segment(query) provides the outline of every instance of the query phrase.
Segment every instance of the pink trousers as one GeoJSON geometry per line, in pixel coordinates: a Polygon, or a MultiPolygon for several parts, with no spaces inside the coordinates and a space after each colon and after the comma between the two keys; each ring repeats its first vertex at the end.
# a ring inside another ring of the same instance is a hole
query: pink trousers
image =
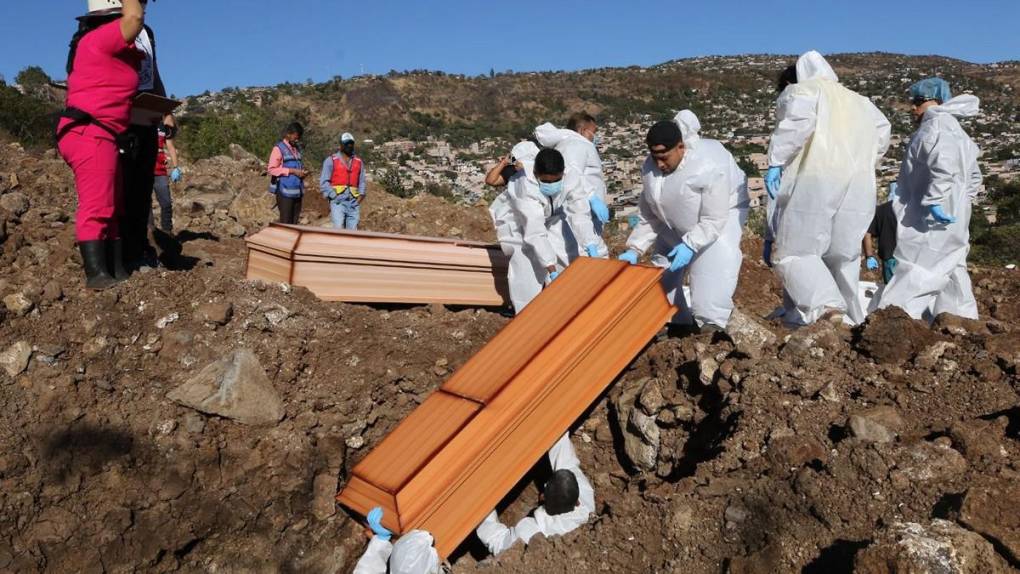
{"type": "Polygon", "coordinates": [[[123,189],[118,148],[110,134],[92,124],[68,129],[59,142],[59,151],[74,173],[78,202],[76,217],[76,238],[78,242],[101,240],[119,239],[118,219],[124,208],[123,189]]]}

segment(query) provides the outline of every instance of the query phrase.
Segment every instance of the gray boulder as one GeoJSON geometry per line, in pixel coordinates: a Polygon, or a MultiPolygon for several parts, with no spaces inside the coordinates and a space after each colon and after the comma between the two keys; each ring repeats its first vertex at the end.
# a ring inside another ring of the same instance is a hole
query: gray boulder
{"type": "Polygon", "coordinates": [[[222,416],[244,424],[257,425],[274,424],[284,417],[285,412],[281,398],[266,375],[257,357],[250,350],[240,349],[206,367],[189,380],[169,393],[168,399],[205,413],[222,416]]]}

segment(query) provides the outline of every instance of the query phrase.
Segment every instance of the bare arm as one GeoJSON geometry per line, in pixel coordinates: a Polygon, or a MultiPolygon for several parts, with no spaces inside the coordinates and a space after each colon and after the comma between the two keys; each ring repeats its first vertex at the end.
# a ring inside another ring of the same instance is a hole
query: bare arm
{"type": "MultiPolygon", "coordinates": [[[[166,141],[166,150],[167,156],[170,161],[170,165],[175,168],[179,166],[178,153],[173,140],[168,138],[166,141]]],[[[177,128],[175,117],[171,114],[167,114],[163,120],[163,124],[177,128]]]]}
{"type": "Polygon", "coordinates": [[[488,171],[485,177],[485,184],[492,187],[499,187],[507,184],[506,183],[501,174],[502,170],[510,163],[507,157],[503,157],[495,166],[488,171]]]}
{"type": "Polygon", "coordinates": [[[120,20],[120,24],[121,32],[125,42],[133,43],[144,27],[144,10],[141,4],[140,0],[123,0],[122,16],[120,20]]]}
{"type": "Polygon", "coordinates": [[[167,158],[169,159],[171,168],[177,168],[179,164],[178,157],[178,153],[174,144],[173,140],[166,140],[166,150],[167,158]]]}
{"type": "Polygon", "coordinates": [[[869,233],[864,236],[863,245],[863,250],[866,257],[872,257],[876,256],[873,244],[873,240],[872,235],[869,233]]]}

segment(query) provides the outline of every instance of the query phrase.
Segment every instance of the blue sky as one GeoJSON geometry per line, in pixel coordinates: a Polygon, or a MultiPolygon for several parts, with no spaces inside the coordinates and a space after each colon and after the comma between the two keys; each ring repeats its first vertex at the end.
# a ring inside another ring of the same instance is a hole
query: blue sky
{"type": "MultiPolygon", "coordinates": [[[[515,2],[484,2],[480,0],[367,0],[356,3],[324,0],[156,0],[147,18],[158,34],[161,69],[169,91],[181,96],[232,86],[267,85],[352,75],[414,69],[432,69],[473,75],[495,70],[570,70],[608,66],[649,65],[680,57],[758,53],[793,54],[816,48],[824,53],[872,51],[944,55],[981,63],[1020,58],[1020,0],[915,0],[761,0],[757,2],[637,0],[522,0],[515,2]]],[[[74,17],[85,12],[86,0],[0,0],[0,72],[10,82],[22,67],[38,64],[55,77],[62,77],[67,43],[75,27],[74,17]]]]}

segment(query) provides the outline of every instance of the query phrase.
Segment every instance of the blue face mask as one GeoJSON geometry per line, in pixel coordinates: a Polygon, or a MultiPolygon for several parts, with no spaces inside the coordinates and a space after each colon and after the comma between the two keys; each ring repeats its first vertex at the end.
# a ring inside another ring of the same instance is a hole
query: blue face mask
{"type": "Polygon", "coordinates": [[[562,191],[563,187],[563,181],[562,180],[552,183],[540,182],[539,188],[542,194],[548,197],[552,197],[558,194],[562,191]]]}

